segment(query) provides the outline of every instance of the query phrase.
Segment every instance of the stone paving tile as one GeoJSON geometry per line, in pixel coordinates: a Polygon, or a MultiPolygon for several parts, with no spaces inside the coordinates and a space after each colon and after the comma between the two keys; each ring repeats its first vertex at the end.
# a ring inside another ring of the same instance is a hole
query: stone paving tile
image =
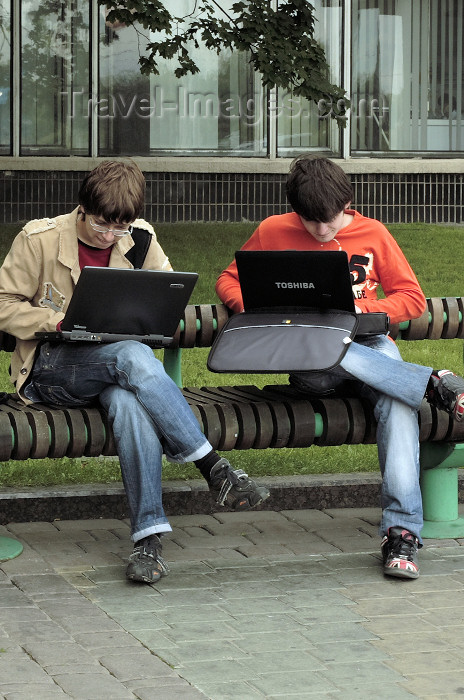
{"type": "MultiPolygon", "coordinates": [[[[371,661],[361,662],[355,663],[326,663],[326,671],[320,671],[320,675],[324,677],[342,691],[346,688],[359,687],[361,692],[364,684],[371,684],[373,679],[372,674],[373,670],[371,661]]],[[[402,674],[387,666],[385,662],[375,663],[375,679],[379,686],[398,684],[407,680],[402,674]]]]}
{"type": "Polygon", "coordinates": [[[7,651],[0,654],[0,692],[3,692],[2,686],[10,684],[13,680],[21,679],[21,683],[48,683],[52,684],[51,680],[43,668],[26,653],[22,651],[7,651]]]}
{"type": "Polygon", "coordinates": [[[271,632],[258,631],[245,633],[240,637],[237,636],[233,641],[237,647],[247,653],[251,654],[257,650],[261,652],[275,652],[297,650],[297,651],[306,650],[312,653],[318,648],[309,642],[304,636],[297,631],[296,627],[290,631],[282,631],[280,635],[276,636],[271,632]]]}
{"type": "Polygon", "coordinates": [[[376,664],[379,662],[388,661],[390,655],[381,648],[374,646],[375,642],[371,641],[351,642],[348,644],[340,644],[321,642],[314,645],[311,652],[314,657],[318,658],[326,664],[345,663],[350,663],[354,664],[366,662],[376,664]]]}
{"type": "Polygon", "coordinates": [[[57,529],[63,532],[91,532],[101,530],[126,530],[129,537],[130,531],[129,527],[124,525],[123,521],[115,519],[106,519],[102,518],[87,521],[79,520],[65,520],[55,521],[53,524],[57,529]]]}
{"type": "MultiPolygon", "coordinates": [[[[192,557],[201,557],[202,559],[221,558],[226,558],[229,563],[235,562],[237,566],[246,561],[244,556],[239,550],[218,547],[217,549],[213,548],[195,548],[191,549],[187,547],[184,549],[179,548],[179,550],[174,556],[179,563],[183,561],[187,562],[191,561],[192,557]]],[[[168,561],[172,572],[175,569],[170,565],[173,558],[171,554],[171,549],[165,545],[163,554],[168,561]]]]}
{"type": "Polygon", "coordinates": [[[443,673],[438,672],[412,676],[410,680],[404,684],[405,689],[409,691],[419,698],[423,698],[428,700],[434,696],[442,697],[448,694],[453,698],[457,699],[462,697],[464,685],[464,670],[450,673],[445,672],[443,673]]]}
{"type": "Polygon", "coordinates": [[[385,663],[399,673],[412,678],[417,675],[421,675],[428,674],[433,675],[437,673],[445,673],[459,672],[463,670],[462,655],[459,650],[451,651],[440,651],[436,650],[432,651],[411,652],[406,654],[395,653],[392,658],[385,663]]]}
{"type": "Polygon", "coordinates": [[[201,684],[203,690],[208,698],[215,698],[215,700],[262,700],[265,696],[257,690],[252,688],[247,682],[230,682],[228,683],[223,683],[201,684]]]}
{"type": "Polygon", "coordinates": [[[76,643],[80,645],[83,649],[93,652],[100,651],[106,649],[116,649],[121,648],[126,650],[132,646],[138,646],[137,642],[131,634],[122,629],[118,626],[114,625],[115,629],[109,629],[102,631],[92,631],[92,626],[89,619],[88,632],[74,632],[73,637],[76,643]]]}
{"type": "Polygon", "coordinates": [[[26,639],[30,641],[69,641],[71,637],[61,626],[56,624],[50,620],[33,620],[27,619],[21,620],[17,619],[13,620],[2,621],[1,626],[11,639],[21,641],[26,639]]]}
{"type": "MultiPolygon", "coordinates": [[[[308,589],[307,590],[295,591],[291,591],[286,593],[285,599],[288,605],[292,606],[298,610],[308,608],[312,608],[316,606],[355,606],[352,602],[344,596],[339,591],[328,589],[308,589]]],[[[358,606],[355,607],[356,612],[360,613],[358,606]]]]}
{"type": "Polygon", "coordinates": [[[141,642],[146,648],[156,650],[157,655],[163,650],[176,648],[176,642],[168,638],[163,632],[158,629],[149,629],[135,630],[131,630],[131,635],[135,641],[141,642]]]}
{"type": "Polygon", "coordinates": [[[249,681],[250,685],[263,693],[265,697],[278,696],[292,698],[296,693],[304,694],[310,687],[312,693],[319,692],[337,691],[337,686],[319,672],[295,671],[290,675],[283,670],[282,672],[270,673],[266,675],[259,674],[256,680],[249,681]]]}
{"type": "MultiPolygon", "coordinates": [[[[410,650],[402,649],[402,652],[407,660],[409,653],[434,652],[439,652],[449,650],[456,651],[455,635],[453,633],[451,645],[447,640],[445,636],[435,630],[430,632],[426,632],[422,631],[420,635],[415,636],[413,649],[410,650]]],[[[385,634],[382,639],[373,640],[371,644],[375,647],[383,651],[388,655],[393,656],[398,653],[398,639],[397,635],[389,635],[385,634]]]]}
{"type": "Polygon", "coordinates": [[[331,623],[336,625],[341,623],[363,621],[363,619],[353,608],[346,606],[329,607],[319,606],[320,607],[304,608],[294,611],[293,615],[302,625],[325,624],[331,623]]]}
{"type": "Polygon", "coordinates": [[[356,607],[357,613],[369,619],[376,619],[380,617],[390,616],[405,618],[409,616],[415,616],[420,615],[424,616],[425,610],[420,604],[416,604],[408,598],[400,598],[396,597],[394,600],[390,599],[364,600],[359,602],[356,607]]]}
{"type": "Polygon", "coordinates": [[[238,547],[238,551],[241,555],[246,557],[251,556],[257,556],[261,557],[270,555],[289,556],[294,552],[292,546],[287,546],[265,541],[267,540],[256,541],[253,536],[253,543],[243,543],[238,547]]]}
{"type": "Polygon", "coordinates": [[[66,642],[62,641],[56,642],[31,642],[27,641],[22,643],[22,647],[30,657],[45,669],[49,666],[53,665],[78,664],[80,665],[96,663],[95,659],[77,643],[73,639],[66,642]]]}
{"type": "Polygon", "coordinates": [[[90,601],[86,600],[83,596],[78,595],[73,597],[54,599],[42,599],[36,602],[43,612],[47,614],[50,618],[61,622],[62,618],[66,618],[73,617],[74,619],[85,618],[91,618],[96,622],[104,616],[96,610],[90,601]]]}
{"type": "MultiPolygon", "coordinates": [[[[36,521],[33,524],[28,522],[18,523],[9,523],[7,527],[8,533],[19,536],[23,534],[27,537],[31,532],[36,533],[42,533],[45,535],[56,532],[56,528],[54,524],[49,522],[36,521]]],[[[81,522],[81,530],[82,528],[82,520],[81,522]]]]}
{"type": "MultiPolygon", "coordinates": [[[[173,623],[166,627],[162,631],[163,636],[175,643],[184,642],[189,642],[194,643],[200,638],[206,638],[210,640],[242,640],[242,633],[232,628],[226,622],[219,625],[212,623],[206,623],[202,620],[196,621],[187,620],[180,623],[173,623]]],[[[137,630],[132,633],[138,634],[137,630]]]]}
{"type": "Polygon", "coordinates": [[[139,630],[148,630],[153,631],[170,629],[170,625],[156,617],[157,616],[149,612],[143,611],[127,612],[126,608],[120,608],[111,612],[111,618],[107,617],[109,624],[118,624],[125,630],[132,632],[139,630]]]}
{"type": "Polygon", "coordinates": [[[299,671],[319,671],[328,667],[320,658],[316,658],[310,651],[293,649],[289,651],[282,647],[280,651],[257,652],[249,653],[242,662],[244,666],[249,666],[252,671],[258,671],[261,676],[274,673],[279,669],[285,669],[286,673],[291,673],[299,671]]]}
{"type": "MultiPolygon", "coordinates": [[[[366,630],[371,632],[375,635],[379,636],[392,635],[404,635],[404,626],[400,624],[398,618],[395,616],[385,616],[365,621],[363,625],[366,630]]],[[[418,616],[413,619],[414,629],[414,636],[433,631],[438,632],[438,628],[429,622],[429,620],[422,616],[418,616]]]]}
{"type": "Polygon", "coordinates": [[[41,610],[33,606],[27,606],[23,607],[6,607],[0,608],[0,625],[6,626],[10,621],[14,624],[18,622],[30,620],[31,621],[49,621],[49,617],[41,610]]]}
{"type": "MultiPolygon", "coordinates": [[[[32,570],[36,574],[54,573],[53,567],[38,554],[28,547],[24,547],[22,554],[17,558],[1,562],[0,565],[3,573],[7,575],[12,574],[18,575],[23,574],[30,574],[32,570]]],[[[24,544],[24,540],[20,541],[24,544]]]]}
{"type": "Polygon", "coordinates": [[[311,627],[308,629],[304,627],[301,628],[301,634],[313,644],[317,646],[321,639],[332,644],[340,643],[344,644],[367,640],[374,640],[379,639],[379,636],[368,628],[366,623],[356,622],[351,621],[349,622],[342,622],[338,624],[326,623],[320,624],[316,627],[311,627]]]}
{"type": "MultiPolygon", "coordinates": [[[[398,581],[392,577],[384,577],[378,579],[377,583],[369,582],[364,584],[348,585],[344,588],[343,592],[351,601],[358,602],[364,600],[384,598],[396,599],[398,596],[398,581]]],[[[461,590],[462,586],[452,578],[443,576],[436,576],[430,577],[422,576],[418,579],[413,581],[411,587],[407,581],[405,587],[400,593],[404,596],[421,599],[422,596],[431,593],[449,592],[452,596],[457,591],[461,590]]]]}
{"type": "Polygon", "coordinates": [[[77,700],[102,700],[102,698],[111,698],[111,700],[132,700],[135,698],[134,694],[130,691],[115,678],[109,674],[95,673],[67,673],[62,675],[58,675],[54,677],[55,682],[59,685],[68,696],[77,700]]]}
{"type": "Polygon", "coordinates": [[[119,631],[120,629],[119,625],[99,609],[95,609],[95,614],[90,617],[89,616],[60,618],[59,623],[62,628],[75,636],[81,633],[86,633],[97,627],[100,633],[119,631]]]}
{"type": "MultiPolygon", "coordinates": [[[[455,607],[457,608],[448,607],[446,608],[440,608],[423,615],[424,620],[438,628],[448,627],[453,626],[460,629],[462,634],[464,635],[464,607],[455,607]]],[[[457,628],[457,633],[460,631],[457,628]]]]}
{"type": "Polygon", "coordinates": [[[23,591],[33,600],[51,598],[55,596],[67,596],[72,597],[76,596],[76,589],[66,581],[58,574],[47,574],[39,575],[31,574],[27,575],[12,576],[11,579],[16,586],[23,591]]]}
{"type": "MultiPolygon", "coordinates": [[[[179,688],[163,688],[163,700],[182,700],[183,698],[186,700],[196,700],[205,699],[206,697],[203,693],[196,689],[194,689],[190,686],[179,688]]],[[[137,697],[141,700],[160,700],[160,695],[159,690],[153,689],[154,690],[149,691],[145,689],[137,693],[137,697]]]]}
{"type": "Polygon", "coordinates": [[[302,510],[285,510],[279,511],[280,515],[284,517],[291,522],[295,522],[299,524],[308,531],[312,531],[318,527],[323,527],[333,523],[333,517],[326,511],[310,509],[306,509],[302,510]]]}
{"type": "MultiPolygon", "coordinates": [[[[339,694],[332,696],[340,700],[409,700],[413,698],[421,697],[409,692],[400,685],[394,686],[388,683],[383,687],[375,683],[366,683],[361,686],[354,682],[349,687],[345,687],[339,694]]],[[[276,696],[268,696],[272,698],[276,696]]],[[[454,700],[458,700],[456,697],[454,700]]]]}
{"type": "MultiPolygon", "coordinates": [[[[230,536],[226,534],[222,535],[213,535],[210,533],[205,533],[204,535],[192,537],[184,533],[177,533],[168,539],[182,548],[190,550],[197,548],[204,549],[234,548],[238,547],[244,542],[248,544],[248,537],[242,536],[230,536]]],[[[191,552],[192,558],[196,558],[197,555],[191,552]]]]}
{"type": "Polygon", "coordinates": [[[146,679],[153,679],[159,677],[177,677],[176,672],[167,664],[144,648],[140,647],[138,651],[127,651],[121,650],[121,653],[114,653],[106,654],[100,657],[100,663],[111,673],[113,677],[122,681],[146,679]]]}
{"type": "Polygon", "coordinates": [[[378,538],[375,539],[364,533],[357,532],[356,536],[348,536],[340,534],[335,534],[331,536],[322,536],[320,532],[316,531],[319,536],[341,552],[346,553],[352,552],[355,553],[372,552],[377,551],[379,545],[378,538]]]}
{"type": "Polygon", "coordinates": [[[194,605],[187,610],[185,607],[180,609],[174,608],[170,608],[165,610],[161,610],[156,613],[156,617],[161,621],[168,625],[180,624],[187,618],[192,621],[196,622],[202,620],[206,623],[210,623],[214,622],[218,624],[225,622],[231,622],[236,617],[229,614],[229,613],[218,606],[209,605],[200,607],[194,605]]]}
{"type": "Polygon", "coordinates": [[[270,524],[277,524],[288,521],[280,512],[272,511],[252,511],[254,510],[237,513],[231,512],[216,512],[214,517],[223,523],[234,522],[238,521],[246,523],[253,523],[259,530],[264,531],[272,525],[270,524]]]}
{"type": "Polygon", "coordinates": [[[44,683],[26,682],[28,683],[11,683],[0,686],[1,697],[10,700],[48,700],[61,699],[69,697],[65,692],[50,679],[50,682],[44,683]]]}

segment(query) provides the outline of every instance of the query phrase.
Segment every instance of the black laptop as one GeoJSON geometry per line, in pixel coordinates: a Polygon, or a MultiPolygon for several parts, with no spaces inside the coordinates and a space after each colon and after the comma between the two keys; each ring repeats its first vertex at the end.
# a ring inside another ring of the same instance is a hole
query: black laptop
{"type": "MultiPolygon", "coordinates": [[[[355,312],[351,275],[346,251],[265,250],[238,250],[235,255],[245,312],[256,313],[320,312],[328,311],[355,312]]],[[[388,333],[389,323],[388,315],[382,312],[358,314],[357,336],[384,334],[388,333]]]]}
{"type": "Polygon", "coordinates": [[[98,267],[84,267],[77,283],[61,326],[61,331],[47,332],[38,332],[34,335],[42,340],[108,343],[123,340],[137,340],[153,347],[164,347],[171,343],[191,294],[198,278],[198,273],[186,272],[98,267]]]}
{"type": "Polygon", "coordinates": [[[303,251],[289,250],[251,251],[239,250],[235,255],[245,312],[263,311],[313,310],[321,311],[329,309],[355,312],[355,308],[347,254],[343,251],[303,251]]]}

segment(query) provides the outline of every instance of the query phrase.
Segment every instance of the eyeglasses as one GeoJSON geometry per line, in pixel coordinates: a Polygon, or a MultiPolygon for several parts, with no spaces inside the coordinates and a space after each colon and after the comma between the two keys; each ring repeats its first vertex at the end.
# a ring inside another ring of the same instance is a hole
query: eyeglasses
{"type": "Polygon", "coordinates": [[[116,229],[105,226],[100,225],[95,223],[92,216],[89,216],[89,222],[91,227],[97,232],[105,234],[108,233],[112,233],[115,238],[121,238],[131,234],[133,229],[131,224],[128,229],[116,229]]]}

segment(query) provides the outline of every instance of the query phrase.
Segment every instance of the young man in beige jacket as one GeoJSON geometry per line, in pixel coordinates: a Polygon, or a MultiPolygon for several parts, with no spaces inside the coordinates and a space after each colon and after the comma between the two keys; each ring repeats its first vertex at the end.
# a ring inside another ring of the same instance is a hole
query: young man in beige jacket
{"type": "Polygon", "coordinates": [[[218,504],[242,511],[256,506],[269,496],[269,490],[253,482],[242,470],[233,470],[229,462],[218,455],[206,439],[182,394],[148,346],[134,340],[105,344],[37,342],[35,332],[59,329],[83,266],[133,267],[133,249],[137,239],[143,238],[145,255],[141,268],[171,271],[170,262],[158,242],[152,226],[139,217],[144,205],[145,181],[143,174],[135,163],[109,162],[98,165],[84,180],[79,191],[79,205],[73,212],[58,217],[29,222],[17,236],[0,270],[0,328],[18,338],[12,358],[12,379],[21,398],[26,402],[40,402],[59,407],[86,406],[98,401],[107,411],[114,435],[131,516],[131,534],[134,546],[125,574],[131,580],[153,583],[169,571],[161,555],[161,535],[171,530],[162,505],[161,470],[163,452],[171,461],[195,463],[206,480],[218,504]]]}

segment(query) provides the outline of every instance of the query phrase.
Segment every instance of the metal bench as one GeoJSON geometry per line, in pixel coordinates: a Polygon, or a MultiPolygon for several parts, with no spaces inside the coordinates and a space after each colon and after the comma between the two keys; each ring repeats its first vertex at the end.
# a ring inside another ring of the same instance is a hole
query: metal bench
{"type": "MultiPolygon", "coordinates": [[[[375,443],[376,422],[370,405],[356,398],[309,400],[287,385],[268,386],[262,389],[245,384],[237,386],[184,387],[183,392],[210,443],[219,451],[273,448],[366,444],[375,443]]],[[[116,452],[113,437],[104,410],[97,408],[71,409],[58,410],[42,405],[25,406],[11,393],[0,407],[0,461],[50,457],[115,456],[116,452]]],[[[464,537],[464,519],[458,518],[458,468],[464,465],[464,424],[458,424],[444,412],[435,410],[424,400],[419,413],[421,452],[421,483],[424,505],[424,538],[464,537]]],[[[228,317],[228,311],[222,304],[188,305],[172,344],[164,354],[165,369],[181,388],[181,353],[184,348],[210,347],[228,317]]],[[[418,319],[391,327],[391,336],[405,340],[444,339],[464,338],[464,298],[429,298],[427,311],[418,319]]],[[[12,336],[0,332],[0,349],[11,352],[16,341],[12,336]]]]}

